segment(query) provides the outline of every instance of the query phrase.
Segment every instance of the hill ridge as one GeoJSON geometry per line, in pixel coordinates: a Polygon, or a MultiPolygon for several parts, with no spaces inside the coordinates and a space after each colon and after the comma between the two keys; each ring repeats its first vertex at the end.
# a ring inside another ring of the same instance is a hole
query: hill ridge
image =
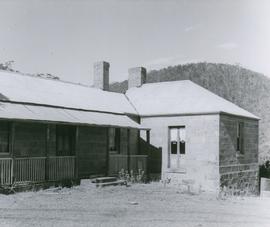
{"type": "MultiPolygon", "coordinates": [[[[166,81],[190,80],[218,95],[232,102],[261,118],[260,124],[259,141],[259,154],[260,162],[266,159],[270,159],[270,79],[264,75],[242,67],[238,65],[234,65],[221,63],[212,63],[202,62],[200,63],[190,63],[182,65],[172,66],[158,70],[152,70],[147,74],[146,83],[150,83],[166,81]]],[[[110,85],[110,89],[111,91],[124,93],[127,89],[128,85],[127,80],[121,82],[117,82],[110,85]]]]}

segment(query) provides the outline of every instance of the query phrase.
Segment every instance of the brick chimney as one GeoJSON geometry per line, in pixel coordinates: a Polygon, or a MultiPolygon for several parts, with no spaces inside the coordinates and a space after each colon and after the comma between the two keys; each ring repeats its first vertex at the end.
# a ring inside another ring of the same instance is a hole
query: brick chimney
{"type": "Polygon", "coordinates": [[[129,76],[128,77],[128,88],[137,87],[142,86],[145,82],[146,84],[146,76],[147,72],[145,68],[143,67],[137,67],[133,68],[130,68],[128,71],[129,76]]]}
{"type": "Polygon", "coordinates": [[[94,82],[94,84],[93,82],[94,87],[99,88],[106,91],[109,91],[109,69],[110,65],[108,62],[102,61],[100,62],[98,62],[94,63],[94,79],[93,77],[94,82]]]}

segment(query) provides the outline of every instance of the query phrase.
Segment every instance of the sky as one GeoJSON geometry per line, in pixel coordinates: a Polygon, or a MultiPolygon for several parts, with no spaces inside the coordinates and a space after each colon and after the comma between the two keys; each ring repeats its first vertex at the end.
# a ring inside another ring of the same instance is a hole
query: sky
{"type": "Polygon", "coordinates": [[[110,62],[110,82],[127,79],[128,68],[140,66],[146,67],[148,71],[155,69],[160,69],[168,66],[193,62],[209,62],[239,64],[244,67],[270,76],[270,5],[270,0],[155,0],[136,0],[132,1],[116,0],[92,0],[45,0],[0,0],[0,62],[14,60],[13,68],[26,73],[50,73],[59,77],[63,80],[86,84],[92,84],[94,62],[103,60],[110,62]]]}

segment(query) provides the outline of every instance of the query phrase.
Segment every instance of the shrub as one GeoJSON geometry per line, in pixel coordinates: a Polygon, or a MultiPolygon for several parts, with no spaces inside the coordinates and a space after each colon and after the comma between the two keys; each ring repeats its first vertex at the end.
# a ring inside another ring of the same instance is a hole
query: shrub
{"type": "Polygon", "coordinates": [[[56,184],[56,186],[64,188],[70,188],[76,185],[78,185],[78,183],[76,179],[62,179],[61,181],[56,184]]]}
{"type": "Polygon", "coordinates": [[[260,165],[259,172],[260,179],[262,177],[266,178],[270,178],[270,161],[268,160],[262,165],[260,165]]]}
{"type": "Polygon", "coordinates": [[[146,179],[144,171],[140,169],[139,168],[138,173],[136,173],[132,170],[131,169],[129,173],[127,170],[121,169],[122,170],[118,173],[118,177],[120,180],[124,180],[129,183],[144,183],[146,179]]]}

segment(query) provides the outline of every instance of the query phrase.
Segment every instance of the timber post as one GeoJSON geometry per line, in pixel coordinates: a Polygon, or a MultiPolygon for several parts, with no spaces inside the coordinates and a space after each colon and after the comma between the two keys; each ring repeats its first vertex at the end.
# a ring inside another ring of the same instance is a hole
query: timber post
{"type": "Polygon", "coordinates": [[[147,147],[146,151],[147,155],[146,166],[146,172],[147,180],[150,180],[150,167],[151,159],[150,161],[151,157],[150,142],[150,130],[146,130],[146,137],[147,147]]]}
{"type": "Polygon", "coordinates": [[[110,160],[109,162],[110,157],[109,152],[109,127],[107,128],[106,137],[106,163],[105,172],[105,176],[107,176],[111,173],[109,173],[110,168],[109,166],[110,160]]]}
{"type": "Polygon", "coordinates": [[[48,181],[49,180],[49,176],[48,171],[49,167],[48,164],[49,166],[48,159],[48,155],[49,151],[48,153],[49,148],[50,132],[50,128],[48,123],[46,126],[46,137],[45,152],[45,181],[48,181]]]}
{"type": "Polygon", "coordinates": [[[10,156],[12,160],[11,161],[11,181],[10,183],[12,184],[16,181],[14,172],[15,166],[14,149],[14,142],[15,128],[15,124],[14,122],[10,122],[10,126],[8,127],[10,127],[9,142],[10,140],[9,145],[10,156]]]}
{"type": "Polygon", "coordinates": [[[79,143],[78,144],[79,136],[79,126],[76,126],[76,130],[75,143],[75,161],[74,166],[75,164],[74,172],[74,176],[77,180],[79,178],[78,167],[78,161],[79,163],[78,156],[78,151],[79,145],[78,147],[79,143]]]}
{"type": "Polygon", "coordinates": [[[146,130],[146,140],[147,144],[150,144],[150,130],[146,130]]]}
{"type": "Polygon", "coordinates": [[[127,163],[128,173],[130,173],[130,160],[131,162],[130,157],[130,129],[127,129],[127,163]]]}

